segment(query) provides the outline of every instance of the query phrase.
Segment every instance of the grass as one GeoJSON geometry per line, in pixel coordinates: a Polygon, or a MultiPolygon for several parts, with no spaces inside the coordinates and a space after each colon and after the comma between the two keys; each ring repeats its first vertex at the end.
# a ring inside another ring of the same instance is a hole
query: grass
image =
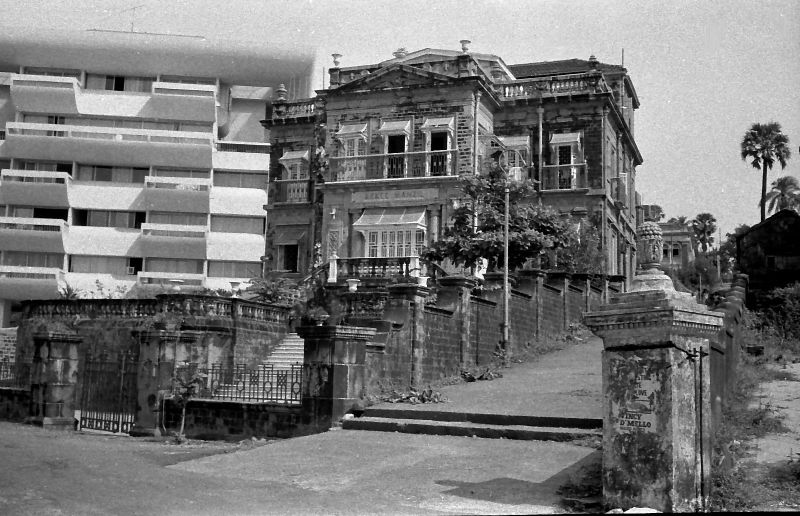
{"type": "Polygon", "coordinates": [[[783,433],[793,431],[785,426],[781,410],[768,403],[756,402],[759,385],[775,381],[791,381],[800,382],[800,378],[779,366],[789,362],[796,363],[800,343],[780,338],[769,331],[754,330],[751,324],[743,328],[746,343],[758,343],[764,346],[764,354],[757,357],[743,355],[739,365],[737,381],[729,404],[723,412],[722,421],[716,435],[711,511],[743,511],[784,507],[800,507],[800,455],[788,450],[786,463],[774,464],[758,464],[753,459],[753,440],[772,434],[783,433]]]}

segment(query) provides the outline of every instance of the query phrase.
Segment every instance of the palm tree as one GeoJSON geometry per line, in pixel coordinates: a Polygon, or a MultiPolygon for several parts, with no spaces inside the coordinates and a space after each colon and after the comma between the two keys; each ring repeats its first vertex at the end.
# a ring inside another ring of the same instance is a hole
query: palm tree
{"type": "Polygon", "coordinates": [[[751,163],[754,168],[762,170],[762,191],[760,199],[761,215],[761,222],[765,219],[767,176],[767,171],[771,170],[776,159],[781,165],[782,169],[786,167],[786,163],[790,156],[789,143],[788,137],[782,133],[780,124],[775,121],[765,124],[754,123],[746,133],[741,143],[741,156],[743,160],[752,159],[751,163]]]}
{"type": "Polygon", "coordinates": [[[785,209],[797,209],[800,204],[800,185],[795,177],[791,176],[784,176],[773,182],[771,186],[771,190],[766,197],[769,212],[779,211],[785,209]]]}
{"type": "Polygon", "coordinates": [[[689,221],[687,216],[681,216],[677,217],[672,217],[666,222],[669,223],[675,223],[683,225],[688,225],[690,221],[689,221]]]}
{"type": "Polygon", "coordinates": [[[692,229],[694,233],[695,239],[701,246],[703,253],[707,252],[709,245],[713,244],[714,239],[713,235],[717,228],[716,226],[717,220],[711,213],[699,213],[691,223],[692,229]]]}

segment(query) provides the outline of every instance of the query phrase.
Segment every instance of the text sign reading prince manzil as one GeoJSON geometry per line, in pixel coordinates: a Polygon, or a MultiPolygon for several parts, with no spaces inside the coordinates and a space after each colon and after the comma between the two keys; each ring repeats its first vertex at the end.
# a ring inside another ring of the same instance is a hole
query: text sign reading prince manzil
{"type": "Polygon", "coordinates": [[[388,190],[374,191],[361,191],[353,192],[351,198],[353,203],[372,203],[376,201],[385,202],[401,203],[418,202],[427,202],[435,200],[439,197],[439,190],[434,188],[428,188],[426,189],[388,190]]]}

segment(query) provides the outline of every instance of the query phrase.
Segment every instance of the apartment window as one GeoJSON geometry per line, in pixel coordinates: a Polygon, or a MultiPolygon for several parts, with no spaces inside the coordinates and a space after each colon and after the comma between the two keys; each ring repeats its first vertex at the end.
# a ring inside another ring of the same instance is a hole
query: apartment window
{"type": "Polygon", "coordinates": [[[128,259],[124,257],[95,256],[79,255],[74,255],[70,257],[70,272],[81,273],[124,275],[128,273],[128,259]]]}
{"type": "Polygon", "coordinates": [[[551,135],[550,142],[551,147],[550,164],[545,166],[542,172],[542,190],[567,190],[587,187],[586,169],[583,161],[580,141],[581,137],[580,133],[557,133],[551,135]]]}
{"type": "Polygon", "coordinates": [[[35,207],[19,206],[10,206],[10,217],[30,218],[51,219],[60,219],[66,221],[68,217],[68,209],[35,207]]]}
{"type": "Polygon", "coordinates": [[[94,74],[87,74],[86,79],[86,88],[99,90],[150,93],[152,90],[152,84],[155,80],[150,77],[139,77],[112,75],[94,74]]]}
{"type": "Polygon", "coordinates": [[[212,78],[195,77],[179,76],[162,76],[159,78],[160,82],[164,82],[186,84],[216,85],[216,80],[212,78]]]}
{"type": "Polygon", "coordinates": [[[117,167],[97,165],[78,165],[76,180],[83,181],[125,183],[142,184],[150,169],[146,167],[117,167]]]}
{"type": "Polygon", "coordinates": [[[148,221],[151,223],[160,224],[182,225],[191,226],[206,226],[208,219],[208,215],[201,213],[164,212],[158,212],[152,211],[149,215],[148,221]]]}
{"type": "Polygon", "coordinates": [[[207,170],[193,169],[165,168],[157,168],[153,170],[153,175],[157,177],[166,177],[189,178],[209,178],[211,173],[207,170]]]}
{"type": "Polygon", "coordinates": [[[247,262],[225,261],[209,261],[208,266],[208,277],[214,277],[237,278],[252,278],[259,277],[261,273],[261,266],[260,262],[247,262]]]}
{"type": "Polygon", "coordinates": [[[71,77],[80,80],[81,76],[81,72],[78,70],[35,67],[24,67],[24,74],[49,76],[64,77],[71,77]]]}
{"type": "Polygon", "coordinates": [[[267,176],[260,173],[248,173],[238,172],[216,171],[215,169],[213,179],[213,186],[244,188],[263,189],[267,189],[267,176]]]}
{"type": "Polygon", "coordinates": [[[39,171],[62,172],[70,174],[72,173],[72,163],[62,162],[44,162],[20,160],[16,162],[15,169],[19,170],[34,171],[39,171]]]}
{"type": "Polygon", "coordinates": [[[265,219],[262,217],[243,217],[231,216],[211,215],[211,232],[218,232],[241,233],[247,233],[260,235],[264,235],[264,225],[265,219]]]}
{"type": "Polygon", "coordinates": [[[54,253],[42,253],[14,251],[2,251],[2,264],[10,266],[33,267],[61,268],[63,265],[63,255],[54,253]]]}
{"type": "Polygon", "coordinates": [[[179,273],[186,274],[203,274],[203,260],[178,259],[156,258],[147,258],[145,264],[146,271],[151,272],[179,273]]]}
{"type": "Polygon", "coordinates": [[[73,215],[73,225],[78,226],[108,227],[121,228],[132,228],[139,229],[145,220],[145,212],[117,211],[95,210],[79,210],[75,209],[73,215]]]}

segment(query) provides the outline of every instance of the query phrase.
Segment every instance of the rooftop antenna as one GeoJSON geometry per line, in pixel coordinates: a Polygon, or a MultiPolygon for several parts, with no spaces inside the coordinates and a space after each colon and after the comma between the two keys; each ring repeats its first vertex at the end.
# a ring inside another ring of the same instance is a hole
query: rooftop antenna
{"type": "Polygon", "coordinates": [[[145,6],[147,4],[141,4],[126,9],[120,10],[119,13],[122,13],[130,11],[131,13],[131,17],[130,28],[129,32],[134,32],[135,18],[136,9],[138,9],[145,6]]]}

